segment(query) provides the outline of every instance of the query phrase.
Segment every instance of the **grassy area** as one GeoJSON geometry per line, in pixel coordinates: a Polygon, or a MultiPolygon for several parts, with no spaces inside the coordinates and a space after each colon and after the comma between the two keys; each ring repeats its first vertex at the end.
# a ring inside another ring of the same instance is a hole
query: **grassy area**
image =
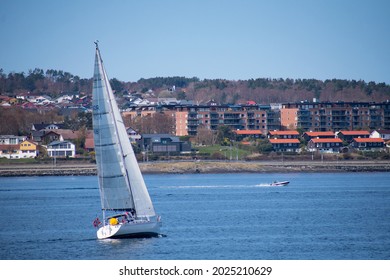
{"type": "Polygon", "coordinates": [[[252,152],[242,149],[238,148],[234,146],[229,147],[231,146],[211,145],[213,146],[199,146],[195,147],[199,152],[202,156],[207,154],[217,159],[219,158],[221,159],[223,158],[228,159],[232,158],[233,159],[242,159],[251,153],[252,152]]]}
{"type": "Polygon", "coordinates": [[[0,158],[0,164],[19,164],[23,163],[28,164],[33,163],[37,163],[37,160],[33,158],[19,159],[14,159],[0,158]]]}

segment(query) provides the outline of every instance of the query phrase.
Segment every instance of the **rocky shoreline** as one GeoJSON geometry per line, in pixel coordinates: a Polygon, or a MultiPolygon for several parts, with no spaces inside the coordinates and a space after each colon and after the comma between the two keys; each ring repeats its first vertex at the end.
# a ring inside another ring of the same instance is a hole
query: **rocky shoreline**
{"type": "MultiPolygon", "coordinates": [[[[165,161],[163,162],[154,162],[140,163],[141,173],[148,174],[179,174],[202,173],[244,173],[291,172],[390,172],[390,161],[341,161],[337,162],[305,161],[288,161],[283,162],[269,161],[258,161],[254,162],[240,161],[165,161]]],[[[8,164],[0,165],[0,177],[31,176],[67,176],[96,175],[96,165],[88,163],[77,163],[73,164],[65,163],[55,165],[49,164],[8,164]]]]}

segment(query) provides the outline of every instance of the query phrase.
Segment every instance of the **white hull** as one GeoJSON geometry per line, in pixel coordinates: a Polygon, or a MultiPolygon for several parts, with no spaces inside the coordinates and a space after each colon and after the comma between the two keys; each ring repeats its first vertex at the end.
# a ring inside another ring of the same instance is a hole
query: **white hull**
{"type": "Polygon", "coordinates": [[[285,186],[289,184],[289,181],[283,181],[281,182],[274,182],[269,185],[273,186],[285,186]]]}
{"type": "Polygon", "coordinates": [[[137,221],[139,222],[122,223],[115,225],[107,225],[103,226],[97,231],[97,235],[98,239],[115,238],[141,237],[145,237],[156,236],[159,234],[160,228],[160,222],[156,221],[137,221]]]}

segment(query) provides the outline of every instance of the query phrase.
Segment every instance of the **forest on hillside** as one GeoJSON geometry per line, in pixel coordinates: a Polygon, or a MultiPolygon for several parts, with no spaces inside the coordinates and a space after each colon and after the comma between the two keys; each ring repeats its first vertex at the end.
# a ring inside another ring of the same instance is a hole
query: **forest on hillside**
{"type": "MultiPolygon", "coordinates": [[[[204,103],[212,99],[221,104],[240,104],[252,100],[260,104],[296,102],[315,99],[319,101],[356,101],[379,102],[390,100],[390,85],[383,83],[368,82],[361,80],[352,80],[334,79],[322,81],[315,79],[284,79],[262,78],[242,80],[208,79],[201,80],[195,77],[189,78],[177,76],[173,77],[165,77],[143,78],[135,82],[121,81],[115,78],[110,80],[113,89],[118,95],[132,93],[148,94],[152,93],[152,97],[174,97],[180,99],[192,100],[197,103],[204,103]]],[[[76,93],[90,95],[92,90],[92,78],[86,79],[62,70],[45,70],[37,68],[33,70],[29,70],[27,74],[23,72],[19,73],[14,72],[6,73],[0,68],[0,95],[15,96],[21,93],[43,94],[52,97],[56,97],[64,93],[76,93]]]]}

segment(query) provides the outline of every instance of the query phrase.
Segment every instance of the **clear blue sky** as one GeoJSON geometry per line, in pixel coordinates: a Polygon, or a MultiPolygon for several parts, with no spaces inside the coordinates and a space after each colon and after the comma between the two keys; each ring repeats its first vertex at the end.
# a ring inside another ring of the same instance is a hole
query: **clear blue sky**
{"type": "Polygon", "coordinates": [[[142,0],[76,0],[35,0],[31,1],[13,0],[0,0],[0,67],[7,73],[12,71],[25,73],[34,68],[63,70],[84,78],[93,77],[94,41],[99,40],[102,55],[109,77],[125,81],[136,81],[141,78],[180,76],[216,79],[220,78],[234,80],[256,78],[313,78],[322,80],[335,78],[350,79],[390,83],[390,1],[384,0],[351,1],[333,0],[292,0],[288,1],[272,0],[142,0]]]}

